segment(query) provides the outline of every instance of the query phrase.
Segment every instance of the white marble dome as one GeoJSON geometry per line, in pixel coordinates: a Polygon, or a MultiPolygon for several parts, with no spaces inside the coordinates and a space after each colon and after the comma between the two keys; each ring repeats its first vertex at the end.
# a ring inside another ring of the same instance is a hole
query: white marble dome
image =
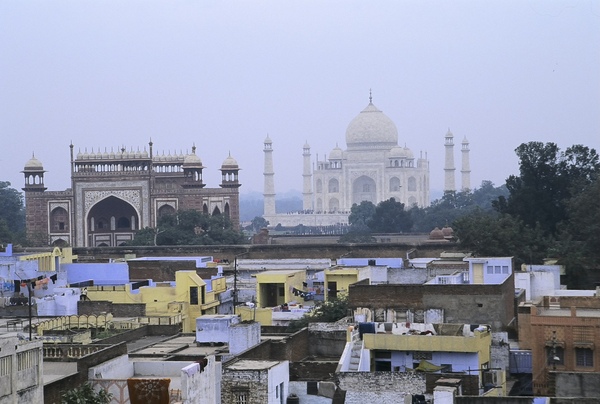
{"type": "Polygon", "coordinates": [[[336,146],[330,153],[329,156],[329,160],[341,160],[343,157],[343,153],[342,149],[336,146]]]}
{"type": "Polygon", "coordinates": [[[369,105],[354,118],[347,127],[346,134],[346,142],[348,148],[379,148],[383,147],[390,148],[398,144],[398,132],[395,123],[381,111],[370,102],[369,105]]]}

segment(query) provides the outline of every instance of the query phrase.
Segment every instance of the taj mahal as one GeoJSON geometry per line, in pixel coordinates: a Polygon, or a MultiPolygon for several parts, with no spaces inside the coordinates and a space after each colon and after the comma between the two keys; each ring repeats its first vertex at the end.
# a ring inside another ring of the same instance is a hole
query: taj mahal
{"type": "MultiPolygon", "coordinates": [[[[369,201],[376,205],[381,202],[392,198],[409,208],[413,206],[428,207],[430,202],[429,163],[426,153],[420,152],[417,157],[412,150],[406,146],[400,146],[397,128],[393,121],[374,105],[370,94],[368,104],[348,125],[345,136],[346,149],[335,146],[329,154],[322,159],[311,160],[311,151],[308,142],[303,145],[303,183],[302,187],[303,211],[283,214],[275,212],[275,198],[273,156],[273,143],[268,135],[264,142],[264,218],[272,226],[281,225],[287,227],[296,226],[300,224],[307,226],[347,225],[352,204],[359,204],[363,201],[369,201]]],[[[445,137],[446,158],[445,170],[445,191],[455,191],[454,179],[453,136],[449,129],[445,137]]],[[[462,144],[462,189],[470,189],[469,144],[465,137],[462,144]]]]}

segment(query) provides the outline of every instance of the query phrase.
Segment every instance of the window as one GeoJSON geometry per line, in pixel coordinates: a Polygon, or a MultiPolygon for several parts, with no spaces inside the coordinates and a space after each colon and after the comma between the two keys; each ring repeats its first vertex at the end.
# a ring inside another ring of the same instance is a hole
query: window
{"type": "Polygon", "coordinates": [[[508,268],[508,266],[502,266],[502,272],[503,274],[507,274],[509,273],[508,268]]]}
{"type": "Polygon", "coordinates": [[[500,274],[501,272],[501,266],[495,266],[494,269],[495,274],[500,274]]]}
{"type": "Polygon", "coordinates": [[[249,392],[247,391],[236,391],[235,393],[234,391],[234,396],[235,404],[248,404],[249,402],[249,392]]]}
{"type": "Polygon", "coordinates": [[[493,274],[493,266],[487,266],[487,274],[493,274]]]}
{"type": "Polygon", "coordinates": [[[593,361],[593,350],[588,348],[576,348],[576,365],[579,366],[588,367],[592,367],[594,366],[593,361]]]}
{"type": "Polygon", "coordinates": [[[190,289],[190,304],[195,305],[199,304],[198,303],[198,287],[191,286],[190,289]]]}
{"type": "Polygon", "coordinates": [[[423,351],[419,352],[414,352],[413,355],[413,360],[431,360],[432,358],[432,352],[428,352],[423,351]]]}
{"type": "Polygon", "coordinates": [[[550,365],[564,365],[564,349],[558,346],[554,348],[550,347],[546,347],[547,360],[547,364],[550,365]],[[554,352],[555,349],[555,354],[554,352]]]}
{"type": "Polygon", "coordinates": [[[408,180],[408,191],[417,191],[416,179],[413,177],[409,177],[408,180]]]}

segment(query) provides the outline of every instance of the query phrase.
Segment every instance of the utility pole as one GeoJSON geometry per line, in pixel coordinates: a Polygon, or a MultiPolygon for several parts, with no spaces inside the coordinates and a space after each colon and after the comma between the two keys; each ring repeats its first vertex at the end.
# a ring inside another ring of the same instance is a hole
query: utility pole
{"type": "Polygon", "coordinates": [[[238,291],[237,286],[238,266],[237,261],[238,257],[243,256],[250,253],[250,251],[245,251],[245,252],[238,254],[235,255],[234,260],[234,282],[233,293],[233,297],[234,315],[235,313],[235,308],[237,307],[238,303],[238,291]]]}

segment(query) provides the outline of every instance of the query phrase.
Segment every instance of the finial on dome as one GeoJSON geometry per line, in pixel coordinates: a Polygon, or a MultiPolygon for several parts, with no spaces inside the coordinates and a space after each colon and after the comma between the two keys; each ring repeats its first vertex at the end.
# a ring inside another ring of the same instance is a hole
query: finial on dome
{"type": "Polygon", "coordinates": [[[196,148],[195,143],[194,141],[192,148],[192,154],[195,154],[196,152],[196,148]]]}
{"type": "Polygon", "coordinates": [[[372,91],[373,90],[369,89],[369,102],[372,103],[372,91]]]}

